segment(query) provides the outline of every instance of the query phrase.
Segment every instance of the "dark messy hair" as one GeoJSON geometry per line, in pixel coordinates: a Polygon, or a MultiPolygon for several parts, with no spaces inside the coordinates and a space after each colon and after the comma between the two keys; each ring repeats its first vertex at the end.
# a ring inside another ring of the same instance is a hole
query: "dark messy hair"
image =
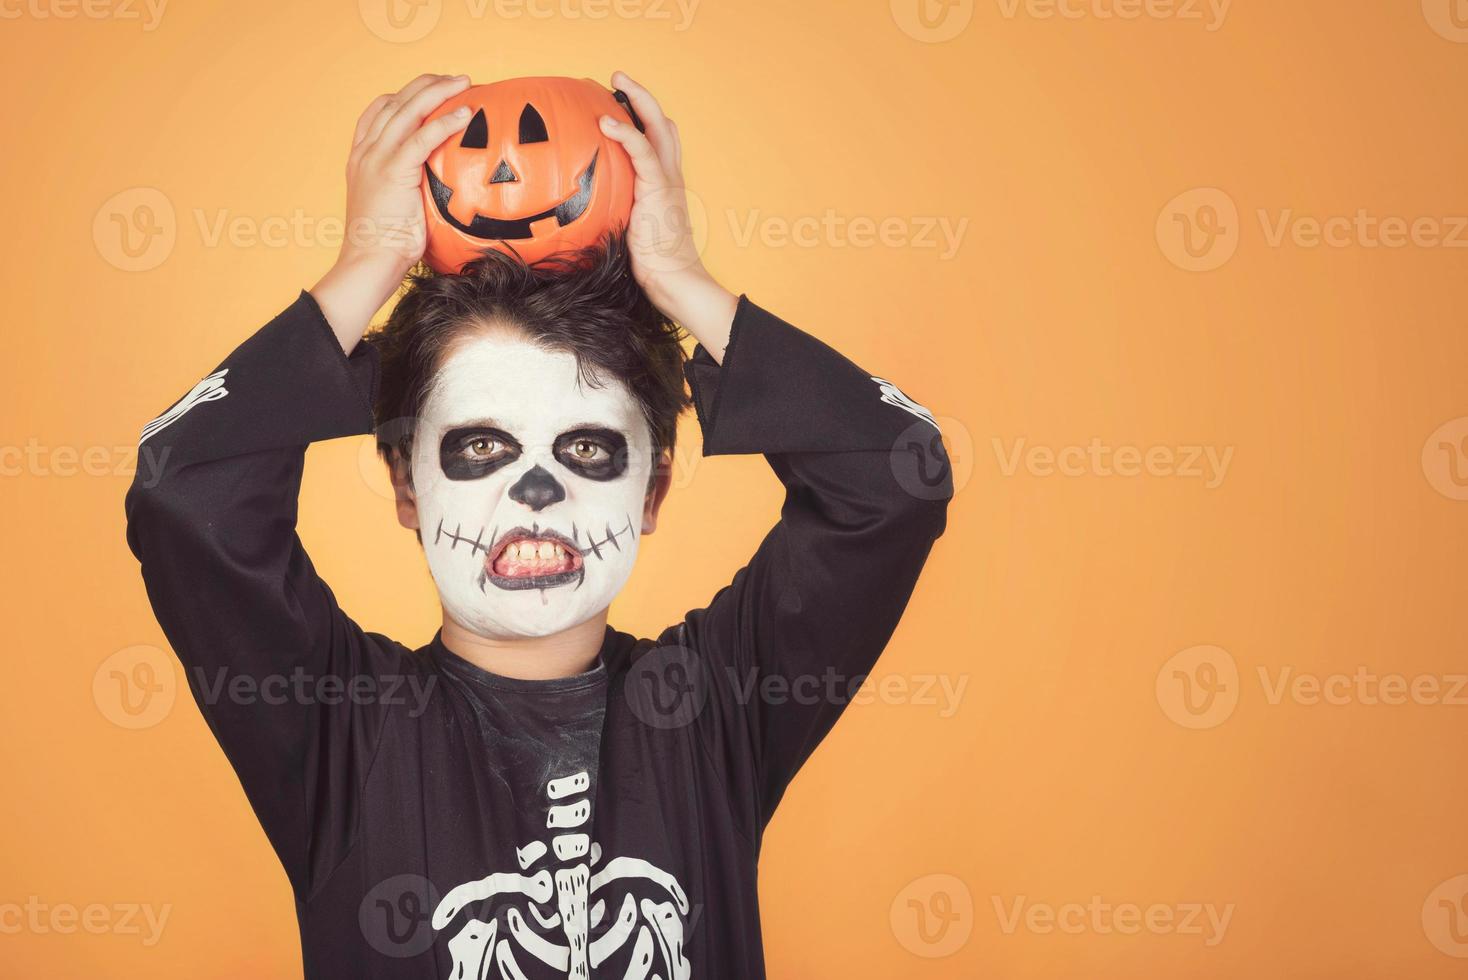
{"type": "Polygon", "coordinates": [[[409,459],[414,425],[446,353],[458,339],[490,323],[503,323],[523,334],[533,344],[575,355],[583,384],[601,386],[611,378],[621,382],[639,405],[652,435],[655,459],[664,452],[671,460],[678,416],[689,403],[682,370],[686,358],[680,329],[656,308],[633,279],[624,235],[617,234],[581,251],[563,252],[529,265],[510,255],[490,250],[454,276],[415,271],[386,323],[364,338],[380,354],[381,378],[374,408],[379,452],[390,465],[409,459]]]}

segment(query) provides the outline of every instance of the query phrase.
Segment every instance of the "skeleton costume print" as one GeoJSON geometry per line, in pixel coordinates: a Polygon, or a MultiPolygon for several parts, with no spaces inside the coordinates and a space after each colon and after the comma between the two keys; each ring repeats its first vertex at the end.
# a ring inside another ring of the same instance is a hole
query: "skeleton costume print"
{"type": "MultiPolygon", "coordinates": [[[[578,676],[533,682],[494,675],[453,654],[440,638],[409,646],[357,625],[381,617],[364,608],[345,614],[293,530],[306,447],[312,442],[370,433],[378,364],[367,343],[344,356],[314,302],[305,292],[147,429],[139,452],[153,454],[127,497],[128,534],[157,617],[293,888],[308,978],[747,978],[764,976],[756,881],[761,836],[794,774],[825,735],[888,642],[943,521],[952,483],[933,416],[895,386],[742,298],[722,367],[698,347],[686,370],[707,455],[763,453],[787,494],[777,523],[728,586],[652,638],[607,628],[594,667],[578,676]],[[813,678],[819,698],[760,698],[772,676],[788,691],[813,678]],[[284,697],[222,697],[240,675],[284,697]]],[[[651,442],[632,398],[615,384],[581,385],[571,358],[491,334],[466,343],[431,386],[412,445],[412,473],[423,552],[448,615],[485,636],[544,636],[588,620],[623,587],[642,544],[642,502],[652,464],[651,442]]]]}
{"type": "Polygon", "coordinates": [[[482,735],[485,754],[503,760],[500,795],[515,801],[497,824],[515,835],[501,866],[487,864],[470,879],[455,883],[421,910],[432,915],[421,927],[443,940],[451,963],[444,977],[587,977],[591,976],[689,978],[691,969],[682,949],[692,910],[686,892],[674,876],[641,856],[608,853],[599,842],[593,804],[598,792],[599,738],[605,727],[607,680],[601,667],[579,677],[530,685],[490,675],[455,657],[443,661],[444,680],[461,690],[477,717],[474,729],[482,735]],[[529,705],[521,695],[533,689],[536,701],[529,705]]]}

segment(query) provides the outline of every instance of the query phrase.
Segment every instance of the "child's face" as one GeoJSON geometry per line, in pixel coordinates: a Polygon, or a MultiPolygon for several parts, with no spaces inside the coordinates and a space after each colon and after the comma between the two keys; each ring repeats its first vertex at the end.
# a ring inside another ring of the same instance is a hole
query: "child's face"
{"type": "Polygon", "coordinates": [[[461,625],[483,636],[497,638],[546,636],[580,624],[604,610],[629,578],[637,551],[653,459],[649,429],[638,406],[621,383],[610,379],[600,388],[582,383],[573,354],[544,350],[514,335],[499,331],[470,337],[451,350],[434,381],[416,428],[411,463],[418,521],[426,556],[446,611],[461,625]]]}

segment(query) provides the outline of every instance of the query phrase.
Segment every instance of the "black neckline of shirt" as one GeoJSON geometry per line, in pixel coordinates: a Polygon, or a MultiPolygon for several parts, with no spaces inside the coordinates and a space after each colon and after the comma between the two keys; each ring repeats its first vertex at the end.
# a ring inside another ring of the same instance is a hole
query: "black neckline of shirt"
{"type": "Polygon", "coordinates": [[[607,685],[608,675],[605,655],[612,646],[616,631],[608,624],[594,665],[587,671],[562,678],[540,679],[521,679],[493,673],[465,659],[446,647],[442,641],[441,628],[434,636],[429,645],[429,653],[434,662],[451,673],[465,680],[497,690],[528,694],[565,694],[607,685]]]}

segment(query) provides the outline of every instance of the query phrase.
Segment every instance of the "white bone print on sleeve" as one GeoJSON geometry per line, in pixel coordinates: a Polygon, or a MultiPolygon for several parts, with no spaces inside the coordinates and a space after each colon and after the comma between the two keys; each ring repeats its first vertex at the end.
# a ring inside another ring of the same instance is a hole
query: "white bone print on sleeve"
{"type": "Polygon", "coordinates": [[[926,408],[913,400],[899,389],[894,383],[872,375],[871,380],[878,385],[881,401],[899,408],[932,425],[936,429],[940,429],[931,412],[926,408]]]}
{"type": "Polygon", "coordinates": [[[449,979],[487,977],[493,966],[502,978],[529,978],[527,971],[548,968],[558,976],[584,980],[636,935],[624,977],[630,980],[656,976],[670,980],[690,980],[691,966],[684,956],[685,930],[691,908],[685,892],[673,876],[641,859],[622,857],[609,860],[594,874],[591,869],[601,863],[601,847],[582,829],[590,819],[589,778],[585,771],[547,781],[549,844],[535,840],[515,850],[521,873],[497,873],[455,887],[443,898],[432,918],[433,929],[443,930],[470,905],[483,903],[481,911],[490,921],[472,917],[447,944],[454,963],[449,979]],[[616,919],[594,942],[588,942],[589,930],[600,927],[606,913],[606,901],[597,894],[615,883],[646,882],[666,893],[669,900],[658,902],[624,893],[616,919]],[[521,901],[541,931],[559,928],[566,945],[557,944],[530,927],[518,904],[510,904],[504,915],[506,929],[499,929],[497,903],[521,901]],[[532,867],[550,855],[555,863],[530,873],[532,867]]]}
{"type": "Polygon", "coordinates": [[[161,415],[145,425],[142,432],[139,445],[145,442],[151,437],[175,422],[198,404],[225,398],[229,392],[224,386],[224,377],[229,372],[227,368],[213,373],[201,380],[181,399],[161,415]]]}
{"type": "Polygon", "coordinates": [[[908,412],[924,421],[933,427],[938,429],[938,424],[926,408],[904,395],[902,390],[890,381],[876,377],[874,373],[871,380],[876,381],[876,390],[882,393],[882,401],[908,412]]]}

